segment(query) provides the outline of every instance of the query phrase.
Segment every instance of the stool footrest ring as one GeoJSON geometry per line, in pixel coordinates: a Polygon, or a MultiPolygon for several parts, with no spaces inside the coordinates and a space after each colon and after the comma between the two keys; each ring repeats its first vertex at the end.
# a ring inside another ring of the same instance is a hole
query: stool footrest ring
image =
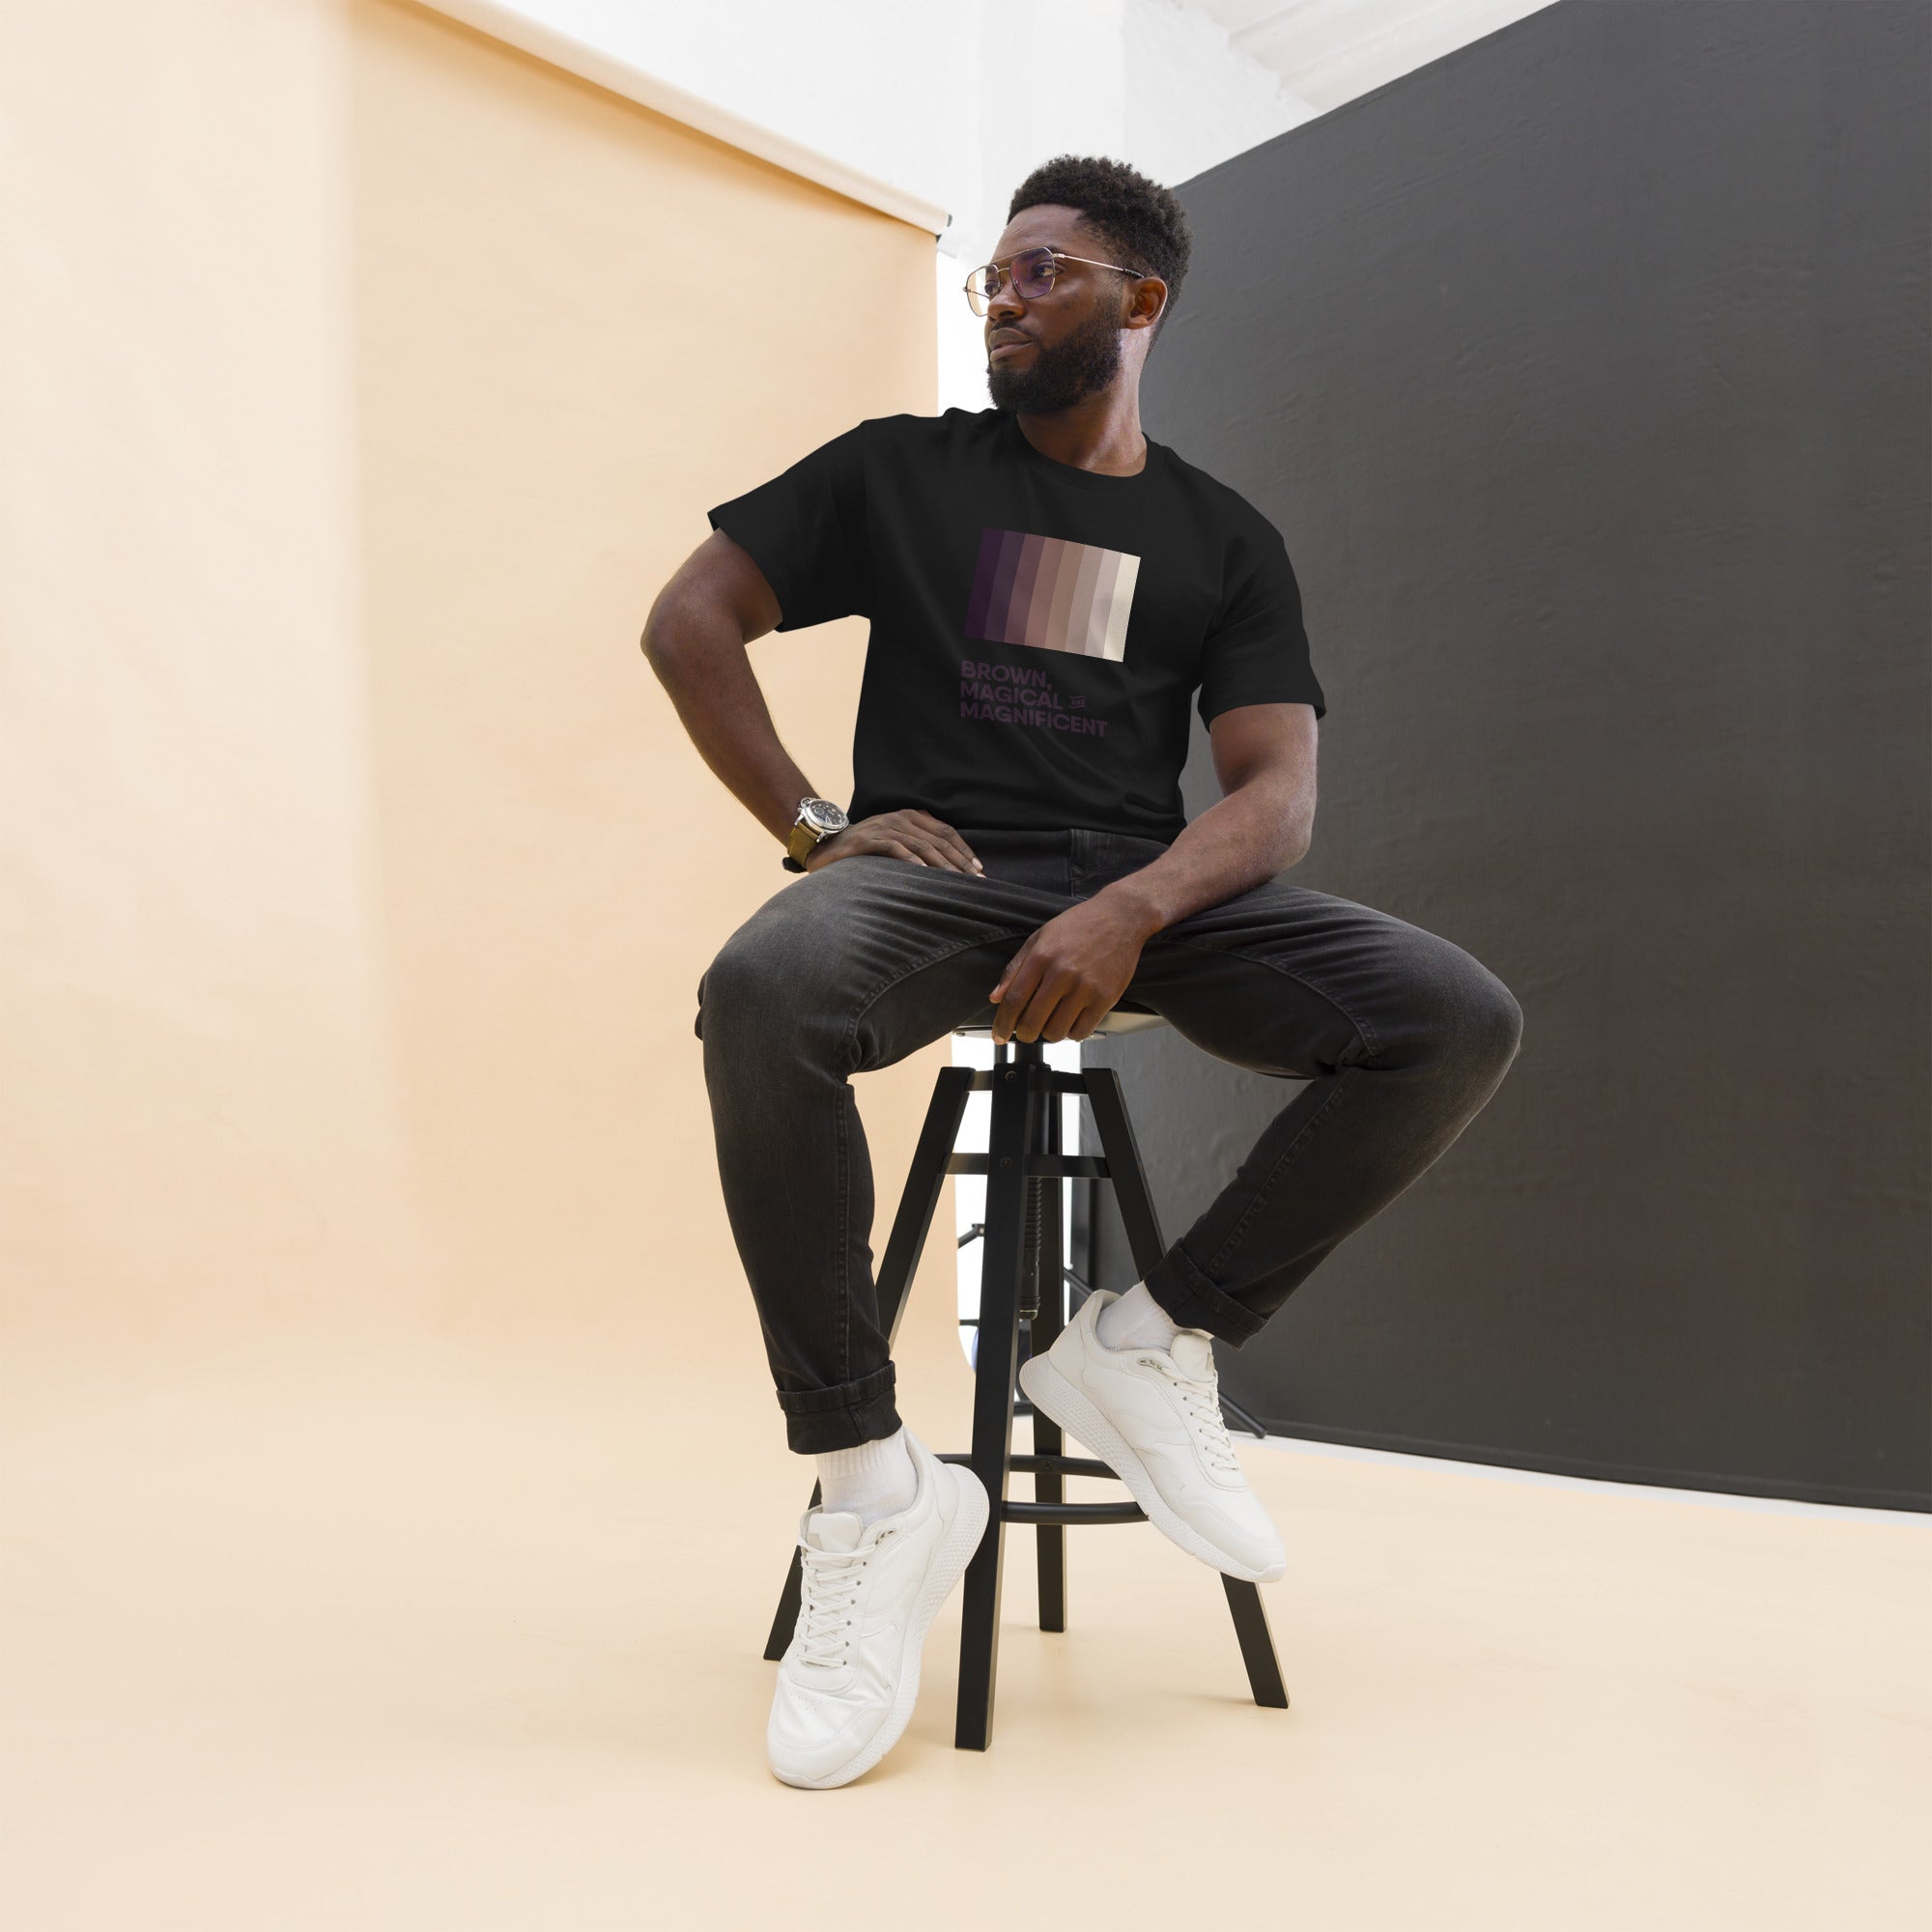
{"type": "MultiPolygon", "coordinates": [[[[1023,1453],[1014,1453],[1008,1457],[1008,1468],[1014,1473],[1056,1474],[1064,1476],[1088,1476],[1110,1480],[1120,1480],[1107,1464],[1095,1459],[1023,1453]]],[[[939,1452],[935,1460],[961,1464],[971,1464],[972,1457],[968,1452],[939,1452]]]]}
{"type": "Polygon", "coordinates": [[[1011,1523],[1037,1525],[1069,1525],[1146,1521],[1146,1513],[1133,1501],[1115,1503],[1041,1503],[1009,1499],[1001,1507],[1002,1520],[1011,1523]]]}
{"type": "MultiPolygon", "coordinates": [[[[1135,1522],[1149,1520],[1138,1503],[1131,1501],[1087,1503],[1007,1500],[1000,1505],[1001,1520],[1010,1523],[1040,1526],[1135,1522]]],[[[1096,1459],[1015,1452],[1008,1457],[1008,1468],[1011,1473],[1093,1477],[1118,1481],[1115,1471],[1096,1459]]],[[[940,1452],[936,1460],[969,1465],[972,1460],[966,1452],[940,1452]]]]}
{"type": "MultiPolygon", "coordinates": [[[[1023,1171],[1027,1176],[1106,1179],[1112,1178],[1106,1162],[1102,1156],[1034,1153],[1023,1158],[1023,1171]]],[[[948,1157],[945,1170],[949,1175],[988,1176],[990,1155],[984,1152],[955,1152],[948,1157]]]]}

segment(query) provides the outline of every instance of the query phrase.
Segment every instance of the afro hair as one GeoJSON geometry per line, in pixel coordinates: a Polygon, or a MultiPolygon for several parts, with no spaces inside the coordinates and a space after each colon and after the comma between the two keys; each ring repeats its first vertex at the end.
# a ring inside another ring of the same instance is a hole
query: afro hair
{"type": "Polygon", "coordinates": [[[1122,266],[1159,277],[1167,285],[1167,298],[1149,344],[1157,341],[1181,289],[1191,255],[1191,237],[1183,208],[1174,193],[1123,162],[1107,157],[1060,155],[1036,167],[1013,193],[1007,216],[1009,221],[1025,209],[1045,204],[1077,209],[1087,226],[1105,241],[1122,266]]]}

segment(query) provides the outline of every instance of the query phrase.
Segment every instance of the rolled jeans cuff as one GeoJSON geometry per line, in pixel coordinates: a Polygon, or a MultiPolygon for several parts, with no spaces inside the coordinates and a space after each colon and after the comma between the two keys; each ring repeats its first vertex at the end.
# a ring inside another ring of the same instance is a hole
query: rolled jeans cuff
{"type": "Polygon", "coordinates": [[[1203,1330],[1237,1348],[1261,1332],[1266,1321],[1220,1290],[1177,1244],[1143,1277],[1151,1297],[1179,1325],[1203,1330]]]}
{"type": "Polygon", "coordinates": [[[893,1435],[901,1425],[895,1406],[895,1365],[889,1360],[882,1368],[854,1381],[826,1388],[776,1392],[778,1404],[784,1412],[789,1449],[799,1454],[818,1454],[850,1448],[893,1435]]]}

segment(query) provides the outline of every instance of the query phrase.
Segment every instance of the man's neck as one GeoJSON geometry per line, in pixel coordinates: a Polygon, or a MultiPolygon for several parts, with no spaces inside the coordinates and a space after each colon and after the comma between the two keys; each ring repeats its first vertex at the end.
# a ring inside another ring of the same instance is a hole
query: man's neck
{"type": "Polygon", "coordinates": [[[1016,413],[1016,426],[1036,450],[1053,460],[1102,474],[1123,476],[1137,474],[1147,466],[1148,444],[1139,420],[1137,393],[1120,397],[1097,397],[1065,410],[1044,414],[1016,413]]]}

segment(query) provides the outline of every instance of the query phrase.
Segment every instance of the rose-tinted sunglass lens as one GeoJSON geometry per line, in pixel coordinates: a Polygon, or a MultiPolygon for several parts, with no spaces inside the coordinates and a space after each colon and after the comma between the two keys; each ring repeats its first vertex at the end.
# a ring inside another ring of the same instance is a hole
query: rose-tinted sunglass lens
{"type": "Polygon", "coordinates": [[[1023,298],[1036,298],[1045,294],[1053,284],[1054,259],[1050,251],[1042,249],[1025,253],[1015,258],[1011,266],[1015,287],[1023,298]]]}
{"type": "MultiPolygon", "coordinates": [[[[1009,266],[1014,287],[1024,299],[1035,299],[1046,294],[1053,285],[1055,266],[1051,250],[1035,250],[1016,256],[1009,266]]],[[[984,305],[1003,284],[1005,270],[990,266],[974,271],[968,282],[968,293],[978,312],[984,313],[984,305]]]]}

